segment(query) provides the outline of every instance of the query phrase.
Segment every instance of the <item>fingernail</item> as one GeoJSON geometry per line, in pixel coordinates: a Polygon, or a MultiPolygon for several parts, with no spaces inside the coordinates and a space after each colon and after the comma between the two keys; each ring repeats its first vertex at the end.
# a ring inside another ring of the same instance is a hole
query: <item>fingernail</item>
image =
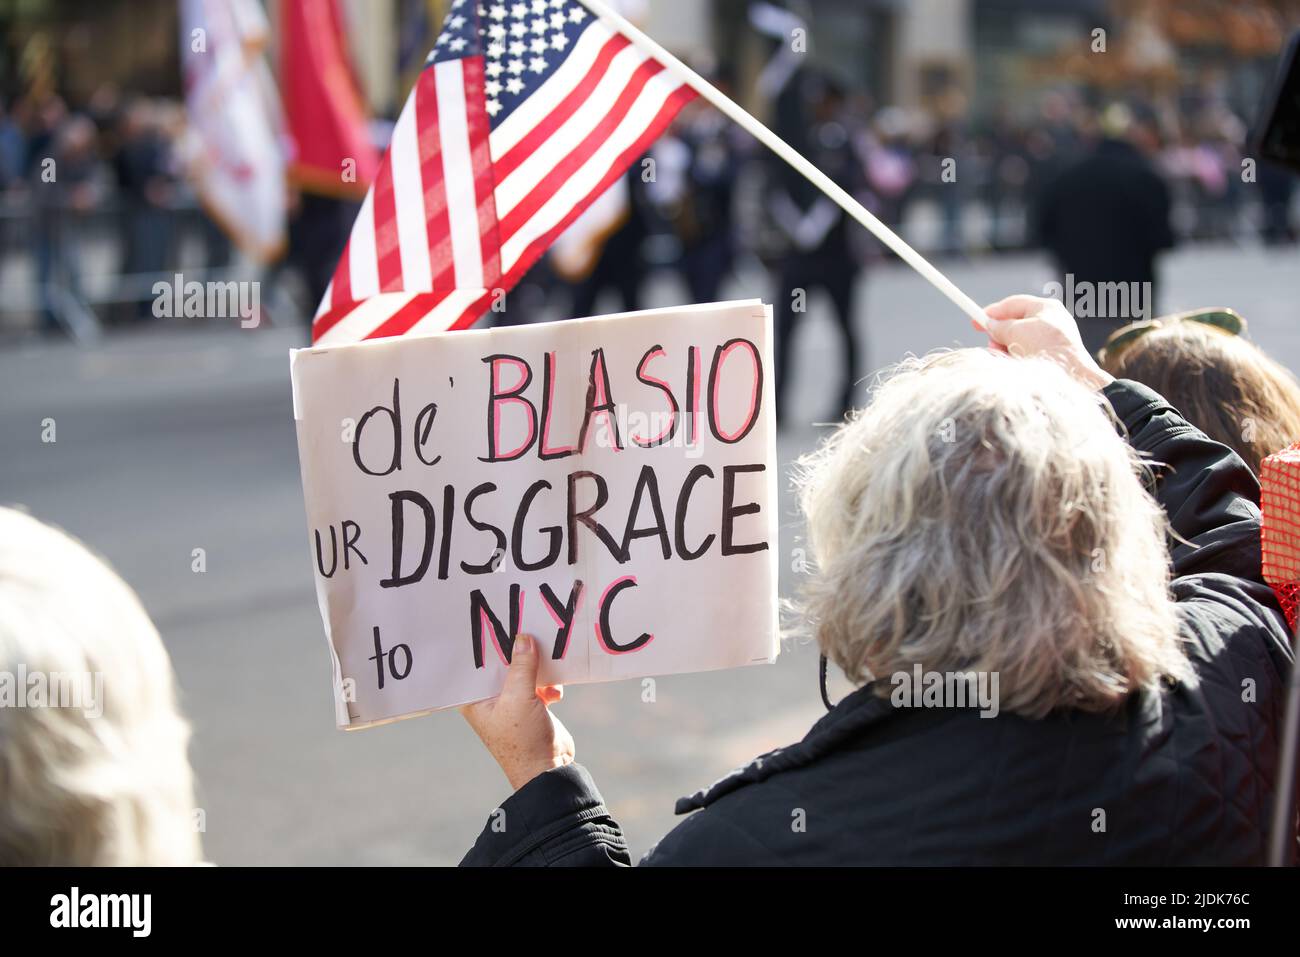
{"type": "Polygon", "coordinates": [[[522,655],[528,655],[531,651],[531,641],[529,636],[525,635],[519,635],[515,637],[514,649],[514,653],[522,655]]]}

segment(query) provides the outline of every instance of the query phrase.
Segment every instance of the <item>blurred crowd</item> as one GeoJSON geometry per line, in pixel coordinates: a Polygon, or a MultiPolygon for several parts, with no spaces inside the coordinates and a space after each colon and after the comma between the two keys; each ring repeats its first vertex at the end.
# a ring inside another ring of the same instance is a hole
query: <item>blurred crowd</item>
{"type": "MultiPolygon", "coordinates": [[[[767,119],[776,131],[927,255],[958,255],[1052,246],[1043,229],[1043,205],[1053,183],[1107,139],[1124,139],[1167,186],[1173,240],[1295,242],[1294,178],[1247,156],[1247,121],[1219,97],[1190,92],[1163,102],[1106,100],[1079,88],[1047,89],[1020,111],[1009,106],[976,122],[964,93],[955,87],[922,111],[874,105],[869,97],[812,68],[802,67],[764,90],[767,119]]],[[[0,101],[0,272],[29,256],[35,282],[27,299],[9,297],[5,310],[37,313],[44,330],[68,331],[80,317],[110,324],[148,318],[151,281],[178,270],[224,269],[231,262],[231,246],[198,206],[176,160],[185,111],[177,100],[134,96],[107,85],[74,107],[53,93],[0,101]],[[101,273],[92,293],[85,272],[101,273]]],[[[717,299],[722,282],[738,266],[762,264],[783,288],[824,289],[849,337],[856,274],[886,252],[862,230],[849,227],[837,207],[705,103],[686,108],[643,164],[634,165],[621,189],[623,209],[581,241],[577,260],[542,263],[525,284],[507,321],[527,321],[546,303],[580,316],[596,310],[599,293],[610,288],[622,308],[637,308],[642,281],[660,269],[678,272],[693,302],[717,299]]],[[[313,223],[310,242],[291,242],[289,266],[304,277],[296,309],[308,314],[346,234],[346,217],[330,209],[328,243],[313,223]]],[[[726,90],[734,85],[725,71],[712,78],[726,90]]]]}
{"type": "Polygon", "coordinates": [[[150,288],[157,277],[179,267],[179,238],[192,236],[203,245],[195,257],[207,268],[219,267],[230,261],[231,249],[225,237],[199,213],[194,195],[185,184],[176,157],[176,144],[184,126],[184,109],[178,101],[124,94],[106,85],[74,109],[57,94],[29,94],[7,102],[0,100],[0,219],[4,240],[0,270],[10,265],[10,256],[29,254],[33,261],[33,300],[16,304],[39,313],[41,329],[54,332],[76,327],[85,310],[96,306],[96,321],[116,324],[149,317],[150,288]],[[92,271],[100,280],[92,292],[86,281],[92,271]]]}
{"type": "MultiPolygon", "coordinates": [[[[819,152],[828,166],[842,166],[844,187],[852,189],[883,221],[915,235],[917,222],[928,217],[940,225],[935,237],[911,235],[918,246],[938,253],[964,253],[1032,247],[1042,242],[1034,227],[1036,210],[1048,185],[1107,138],[1129,138],[1166,182],[1172,200],[1174,232],[1179,239],[1246,240],[1257,235],[1268,243],[1295,242],[1294,177],[1279,168],[1250,160],[1247,121],[1220,98],[1197,91],[1161,103],[1139,98],[1110,99],[1071,87],[1039,93],[1032,108],[1018,112],[1007,106],[983,121],[970,121],[964,93],[955,89],[937,99],[931,110],[874,107],[868,97],[846,90],[829,77],[802,70],[775,97],[773,124],[778,134],[806,152],[819,152]]],[[[686,181],[712,198],[722,193],[715,179],[740,180],[754,159],[780,178],[765,154],[735,130],[719,136],[720,120],[705,106],[682,115],[675,137],[702,154],[686,181]]],[[[789,210],[770,206],[759,222],[745,222],[745,210],[731,208],[742,224],[736,229],[758,253],[779,252],[789,210]]],[[[668,208],[670,219],[682,204],[668,208]]]]}
{"type": "MultiPolygon", "coordinates": [[[[1050,254],[1059,275],[1087,283],[1125,282],[1146,291],[1137,307],[1147,314],[1157,304],[1156,256],[1181,241],[1293,243],[1296,239],[1293,175],[1247,156],[1247,122],[1218,97],[1188,94],[1166,103],[1089,97],[1079,89],[1048,89],[1020,119],[1008,108],[986,123],[970,122],[965,95],[954,88],[928,111],[878,108],[825,73],[801,66],[770,91],[769,119],[772,129],[921,251],[936,257],[1039,248],[1050,254]]],[[[586,270],[560,272],[574,286],[569,315],[641,308],[642,281],[658,268],[677,271],[693,302],[717,300],[727,275],[748,262],[766,268],[776,315],[777,408],[782,408],[790,340],[809,294],[825,294],[843,336],[840,408],[849,408],[866,360],[856,320],[860,273],[873,261],[893,255],[847,218],[834,202],[707,104],[696,102],[683,111],[650,153],[651,166],[634,166],[627,178],[628,210],[620,225],[593,240],[600,247],[586,270]],[[616,295],[597,310],[597,297],[605,289],[616,295]]],[[[1137,313],[1127,310],[1084,323],[1085,341],[1092,350],[1137,313]]],[[[534,273],[530,280],[547,293],[555,277],[534,273]]],[[[727,91],[731,78],[723,73],[712,80],[727,91]]]]}

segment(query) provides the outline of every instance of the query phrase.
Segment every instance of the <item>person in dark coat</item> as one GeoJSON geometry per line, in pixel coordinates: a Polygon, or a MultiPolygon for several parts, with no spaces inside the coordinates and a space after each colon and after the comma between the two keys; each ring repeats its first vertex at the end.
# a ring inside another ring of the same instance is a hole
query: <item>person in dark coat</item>
{"type": "Polygon", "coordinates": [[[1040,192],[1031,225],[1037,242],[1051,253],[1065,290],[1074,290],[1064,303],[1074,311],[1086,347],[1095,354],[1112,332],[1129,322],[1155,316],[1158,293],[1156,259],[1160,252],[1173,246],[1170,193],[1164,179],[1144,153],[1154,148],[1154,133],[1149,123],[1136,119],[1123,107],[1111,107],[1102,116],[1104,135],[1089,155],[1066,167],[1040,192]]]}
{"type": "MultiPolygon", "coordinates": [[[[802,499],[817,563],[804,601],[822,651],[859,686],[795,744],[777,749],[676,804],[686,819],[643,857],[646,865],[1261,864],[1265,858],[1290,648],[1288,631],[1270,588],[1261,580],[1259,487],[1236,453],[1208,439],[1151,389],[1103,373],[1083,347],[1075,322],[1056,301],[1019,295],[989,307],[991,350],[960,350],[905,362],[865,409],[809,461],[802,499]],[[937,689],[929,675],[968,677],[937,689]]],[[[622,833],[587,770],[574,762],[574,742],[550,710],[560,691],[536,687],[536,643],[520,639],[501,696],[462,709],[515,788],[462,861],[464,865],[626,865],[632,862],[622,833]]]]}
{"type": "Polygon", "coordinates": [[[641,289],[646,270],[643,248],[651,232],[652,219],[645,193],[641,163],[635,163],[625,174],[627,204],[625,218],[600,242],[592,272],[572,285],[571,315],[576,318],[595,316],[598,302],[606,289],[618,295],[620,312],[632,312],[642,309],[641,289]]]}
{"type": "Polygon", "coordinates": [[[665,212],[665,218],[682,248],[678,267],[686,283],[691,303],[708,303],[720,301],[722,284],[733,268],[735,257],[733,210],[737,171],[742,159],[735,143],[735,130],[721,113],[701,105],[686,115],[675,132],[685,156],[685,191],[665,212]]]}
{"type": "MultiPolygon", "coordinates": [[[[849,235],[854,226],[838,205],[785,163],[774,165],[767,203],[769,218],[780,228],[786,249],[775,266],[777,278],[774,303],[776,413],[782,420],[790,384],[789,368],[796,328],[806,312],[812,292],[822,289],[831,301],[832,314],[843,336],[839,354],[842,380],[836,408],[837,415],[853,407],[863,367],[862,344],[857,328],[859,261],[849,235]]],[[[850,131],[844,120],[844,90],[833,80],[809,69],[799,72],[778,100],[778,124],[786,139],[814,165],[850,193],[862,193],[866,174],[852,147],[850,131]]]]}
{"type": "MultiPolygon", "coordinates": [[[[147,277],[149,283],[169,269],[168,264],[174,255],[174,217],[170,207],[174,199],[175,183],[171,167],[170,145],[160,125],[153,105],[142,99],[129,104],[121,115],[119,147],[113,161],[123,209],[121,220],[123,255],[120,271],[124,276],[147,277]]],[[[152,299],[142,299],[134,305],[134,318],[145,322],[153,318],[152,299]]]]}

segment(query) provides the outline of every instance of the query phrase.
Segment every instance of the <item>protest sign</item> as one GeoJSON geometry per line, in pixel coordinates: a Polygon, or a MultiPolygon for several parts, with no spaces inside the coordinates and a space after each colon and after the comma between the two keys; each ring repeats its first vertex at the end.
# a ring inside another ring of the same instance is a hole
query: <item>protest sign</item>
{"type": "Polygon", "coordinates": [[[293,351],[291,373],[312,562],[332,662],[337,724],[355,728],[488,698],[500,690],[516,633],[538,638],[542,683],[573,683],[722,668],[774,660],[778,652],[776,474],[770,307],[745,301],[534,325],[377,340],[293,351]]]}

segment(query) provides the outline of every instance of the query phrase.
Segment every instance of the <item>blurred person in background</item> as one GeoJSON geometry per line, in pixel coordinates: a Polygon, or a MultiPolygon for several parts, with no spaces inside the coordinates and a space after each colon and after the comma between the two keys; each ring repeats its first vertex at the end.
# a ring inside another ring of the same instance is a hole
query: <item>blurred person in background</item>
{"type": "Polygon", "coordinates": [[[1092,121],[1089,108],[1079,100],[1077,93],[1069,90],[1053,90],[1045,94],[1038,106],[1037,114],[1027,125],[1024,131],[1025,152],[1029,167],[1026,191],[1032,213],[1037,207],[1043,193],[1085,150],[1085,129],[1092,121]]]}
{"type": "Polygon", "coordinates": [[[887,107],[877,112],[869,125],[864,126],[857,136],[855,145],[863,165],[866,185],[876,202],[879,218],[896,229],[902,222],[907,202],[910,198],[918,176],[916,156],[909,139],[912,131],[911,119],[905,111],[896,107],[887,107]]]}
{"type": "Polygon", "coordinates": [[[69,536],[18,511],[0,507],[0,865],[45,866],[190,865],[201,861],[192,773],[186,752],[191,729],[178,711],[171,663],[157,632],[133,591],[101,560],[69,536]]]}
{"type": "MultiPolygon", "coordinates": [[[[1074,319],[1054,300],[1015,295],[988,308],[991,349],[965,349],[902,362],[861,412],[802,464],[799,485],[817,568],[807,585],[803,610],[823,653],[859,687],[814,725],[802,741],[771,752],[676,805],[687,817],[641,861],[653,865],[1262,865],[1279,765],[1290,634],[1271,589],[1261,578],[1259,484],[1235,453],[1189,425],[1164,398],[1135,382],[1111,379],[1084,348],[1074,319]],[[998,677],[993,694],[948,690],[919,702],[921,671],[948,680],[998,677]],[[1254,682],[1255,698],[1240,693],[1246,676],[1254,682]]],[[[551,706],[563,692],[538,685],[536,643],[520,639],[499,697],[461,709],[514,788],[461,863],[469,865],[626,865],[632,863],[624,837],[551,706]]]]}
{"type": "Polygon", "coordinates": [[[105,171],[98,154],[97,133],[94,123],[82,114],[72,114],[62,120],[48,145],[49,155],[34,157],[29,182],[34,211],[35,252],[40,298],[42,304],[41,331],[47,335],[64,332],[63,297],[70,296],[83,301],[82,266],[82,239],[86,216],[102,203],[107,188],[105,171]]]}
{"type": "MultiPolygon", "coordinates": [[[[842,334],[841,360],[842,380],[836,413],[851,409],[862,366],[861,347],[855,328],[857,280],[861,266],[851,238],[849,221],[838,205],[787,164],[771,161],[771,187],[768,192],[767,215],[784,236],[784,251],[775,265],[778,286],[775,292],[775,385],[777,418],[782,418],[789,387],[789,367],[795,327],[805,314],[812,292],[823,289],[831,299],[832,315],[842,334]]],[[[844,95],[839,85],[828,76],[804,68],[782,91],[777,103],[778,133],[813,164],[850,193],[861,193],[866,183],[843,113],[844,95]]]]}
{"type": "Polygon", "coordinates": [[[967,98],[958,86],[953,86],[946,90],[939,100],[933,133],[927,147],[927,178],[939,205],[942,227],[939,251],[951,255],[961,254],[965,247],[963,231],[963,208],[967,199],[966,178],[956,175],[958,167],[966,168],[970,150],[966,129],[967,98]]]}
{"type": "Polygon", "coordinates": [[[1059,161],[1058,172],[1071,162],[1071,157],[1078,155],[1086,146],[1085,133],[1090,121],[1089,110],[1077,90],[1067,88],[1049,91],[1044,96],[1039,106],[1039,118],[1033,127],[1040,129],[1050,137],[1052,144],[1052,153],[1059,161]]]}
{"type": "Polygon", "coordinates": [[[1213,111],[1208,123],[1211,146],[1224,172],[1224,185],[1220,200],[1212,212],[1218,237],[1228,240],[1236,240],[1240,234],[1239,221],[1245,185],[1242,174],[1243,145],[1246,138],[1246,125],[1236,114],[1225,106],[1213,111]]]}
{"type": "Polygon", "coordinates": [[[19,105],[20,122],[24,130],[26,148],[23,161],[24,175],[29,178],[38,173],[41,160],[49,156],[53,149],[59,131],[67,119],[69,111],[63,98],[53,93],[30,93],[23,97],[19,105]]]}
{"type": "MultiPolygon", "coordinates": [[[[142,286],[147,289],[157,275],[165,271],[172,246],[173,216],[170,209],[175,192],[175,177],[163,119],[155,105],[142,98],[137,98],[125,107],[119,121],[117,145],[114,163],[123,219],[122,223],[123,259],[120,271],[127,277],[141,277],[142,286]]],[[[133,313],[137,319],[149,319],[152,315],[149,297],[141,297],[133,313]]]]}
{"type": "MultiPolygon", "coordinates": [[[[697,100],[687,105],[668,134],[657,142],[652,152],[658,163],[657,176],[646,187],[648,196],[679,246],[677,266],[684,280],[692,303],[719,302],[722,283],[732,271],[735,258],[733,207],[737,173],[741,158],[735,142],[735,125],[709,104],[697,100]]],[[[716,73],[712,75],[726,93],[731,91],[726,78],[716,73]]]]}
{"type": "Polygon", "coordinates": [[[13,188],[19,184],[23,175],[26,157],[26,140],[21,127],[9,104],[0,97],[0,191],[6,191],[13,188]]]}
{"type": "Polygon", "coordinates": [[[1261,236],[1267,245],[1293,244],[1296,240],[1296,231],[1291,220],[1291,208],[1295,188],[1296,174],[1280,166],[1264,161],[1258,165],[1258,181],[1262,211],[1261,236]]]}
{"type": "Polygon", "coordinates": [[[1238,453],[1257,476],[1262,458],[1300,440],[1300,382],[1287,370],[1244,337],[1245,322],[1231,310],[1200,310],[1127,326],[1111,336],[1099,356],[1103,368],[1115,377],[1138,381],[1159,393],[1196,427],[1238,453]]]}
{"type": "Polygon", "coordinates": [[[991,219],[990,244],[993,250],[1012,249],[1024,245],[1023,224],[1025,216],[1025,203],[1030,184],[1031,167],[1026,140],[1018,126],[1005,111],[998,111],[982,144],[988,165],[987,179],[985,190],[991,219]]]}
{"type": "Polygon", "coordinates": [[[291,186],[288,196],[288,246],[285,261],[275,267],[277,274],[282,267],[292,268],[298,272],[304,284],[308,301],[303,312],[308,326],[324,296],[349,237],[352,226],[361,208],[361,203],[352,199],[325,195],[291,186]]]}
{"type": "Polygon", "coordinates": [[[641,309],[641,288],[646,272],[644,246],[651,233],[653,216],[643,175],[643,160],[633,164],[614,187],[620,194],[621,207],[605,227],[591,229],[568,249],[564,269],[560,268],[559,249],[551,249],[551,265],[569,283],[571,293],[570,316],[575,317],[596,316],[600,297],[607,291],[618,298],[614,312],[629,312],[641,309]]]}
{"type": "Polygon", "coordinates": [[[1152,116],[1114,103],[1104,111],[1101,122],[1103,136],[1089,155],[1067,167],[1041,191],[1034,214],[1033,236],[1052,254],[1062,281],[1067,288],[1090,289],[1094,292],[1092,315],[1079,315],[1084,345],[1093,353],[1102,346],[1110,332],[1138,318],[1150,318],[1158,300],[1156,256],[1174,245],[1169,189],[1149,157],[1159,144],[1152,116]],[[1129,314],[1118,314],[1100,290],[1116,283],[1125,284],[1129,314]]]}
{"type": "Polygon", "coordinates": [[[111,82],[103,82],[96,87],[86,101],[84,112],[94,122],[102,140],[110,141],[115,137],[122,107],[122,95],[117,85],[111,82]]]}
{"type": "Polygon", "coordinates": [[[1209,240],[1231,239],[1235,236],[1241,170],[1239,150],[1234,144],[1240,143],[1244,134],[1239,122],[1229,111],[1205,109],[1195,115],[1181,119],[1178,140],[1164,151],[1161,164],[1186,205],[1191,235],[1198,239],[1209,240]]]}

